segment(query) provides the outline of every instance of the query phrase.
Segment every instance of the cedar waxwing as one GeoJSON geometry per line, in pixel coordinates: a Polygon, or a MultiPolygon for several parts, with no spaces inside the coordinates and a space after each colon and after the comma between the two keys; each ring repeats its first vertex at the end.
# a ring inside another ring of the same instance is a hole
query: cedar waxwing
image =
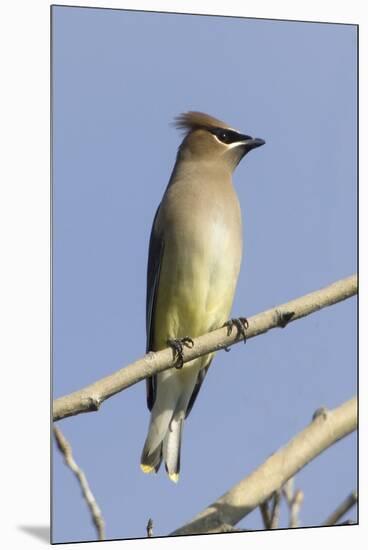
{"type": "MultiPolygon", "coordinates": [[[[264,140],[239,133],[220,120],[199,112],[189,112],[176,117],[176,126],[186,132],[178,151],[175,165],[169,182],[154,219],[150,240],[147,276],[146,323],[147,333],[147,351],[156,351],[171,345],[178,355],[179,363],[183,346],[191,344],[191,338],[201,335],[224,325],[228,320],[234,296],[242,255],[242,227],[240,206],[232,181],[232,173],[242,158],[251,150],[264,144],[264,140]]],[[[148,433],[141,456],[141,467],[144,473],[157,472],[163,459],[170,479],[178,482],[180,466],[180,450],[184,421],[190,412],[214,355],[212,353],[186,363],[181,368],[167,370],[147,379],[147,404],[151,414],[148,433]]]]}

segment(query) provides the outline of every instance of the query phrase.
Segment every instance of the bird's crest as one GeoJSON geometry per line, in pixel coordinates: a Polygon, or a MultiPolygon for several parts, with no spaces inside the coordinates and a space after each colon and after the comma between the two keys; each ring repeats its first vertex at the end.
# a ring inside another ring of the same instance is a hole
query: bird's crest
{"type": "Polygon", "coordinates": [[[186,130],[188,133],[194,130],[202,128],[210,129],[211,128],[230,128],[228,124],[207,114],[201,112],[195,111],[190,111],[180,115],[176,117],[174,123],[175,127],[179,129],[186,130]]]}

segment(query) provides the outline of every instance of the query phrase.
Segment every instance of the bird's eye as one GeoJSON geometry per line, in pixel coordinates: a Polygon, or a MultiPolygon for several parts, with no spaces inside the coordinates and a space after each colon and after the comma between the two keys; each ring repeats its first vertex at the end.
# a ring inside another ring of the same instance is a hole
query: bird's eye
{"type": "Polygon", "coordinates": [[[224,130],[221,130],[217,135],[218,139],[224,143],[229,144],[231,141],[231,136],[229,132],[224,130]]]}
{"type": "Polygon", "coordinates": [[[225,144],[231,144],[235,142],[240,141],[244,137],[233,130],[221,128],[215,128],[211,130],[210,130],[217,138],[220,141],[225,144]]]}

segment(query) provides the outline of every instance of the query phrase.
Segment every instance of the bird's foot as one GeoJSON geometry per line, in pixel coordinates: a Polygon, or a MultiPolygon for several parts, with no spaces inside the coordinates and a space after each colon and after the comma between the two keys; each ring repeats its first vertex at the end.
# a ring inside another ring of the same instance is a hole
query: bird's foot
{"type": "MultiPolygon", "coordinates": [[[[241,317],[237,318],[231,319],[222,326],[226,326],[228,330],[227,331],[228,336],[230,336],[234,327],[236,327],[237,331],[237,337],[239,340],[242,336],[244,340],[244,343],[246,343],[246,330],[248,329],[249,325],[248,320],[244,317],[241,317]]],[[[226,352],[230,350],[230,348],[225,348],[226,352]]]]}
{"type": "Polygon", "coordinates": [[[183,351],[184,347],[191,348],[194,346],[194,341],[189,337],[187,336],[180,339],[171,339],[167,340],[167,344],[172,348],[173,352],[173,357],[176,362],[175,368],[179,369],[183,367],[184,357],[183,351]]]}

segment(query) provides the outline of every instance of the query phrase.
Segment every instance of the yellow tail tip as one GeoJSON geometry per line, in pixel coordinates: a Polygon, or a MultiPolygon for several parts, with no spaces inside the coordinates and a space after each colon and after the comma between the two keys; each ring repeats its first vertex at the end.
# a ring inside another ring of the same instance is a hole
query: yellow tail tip
{"type": "Polygon", "coordinates": [[[171,481],[174,481],[172,482],[177,483],[179,480],[179,473],[171,473],[173,474],[168,474],[171,481]]]}
{"type": "Polygon", "coordinates": [[[153,466],[145,464],[140,464],[141,470],[145,473],[151,473],[155,471],[155,468],[153,466]]]}

